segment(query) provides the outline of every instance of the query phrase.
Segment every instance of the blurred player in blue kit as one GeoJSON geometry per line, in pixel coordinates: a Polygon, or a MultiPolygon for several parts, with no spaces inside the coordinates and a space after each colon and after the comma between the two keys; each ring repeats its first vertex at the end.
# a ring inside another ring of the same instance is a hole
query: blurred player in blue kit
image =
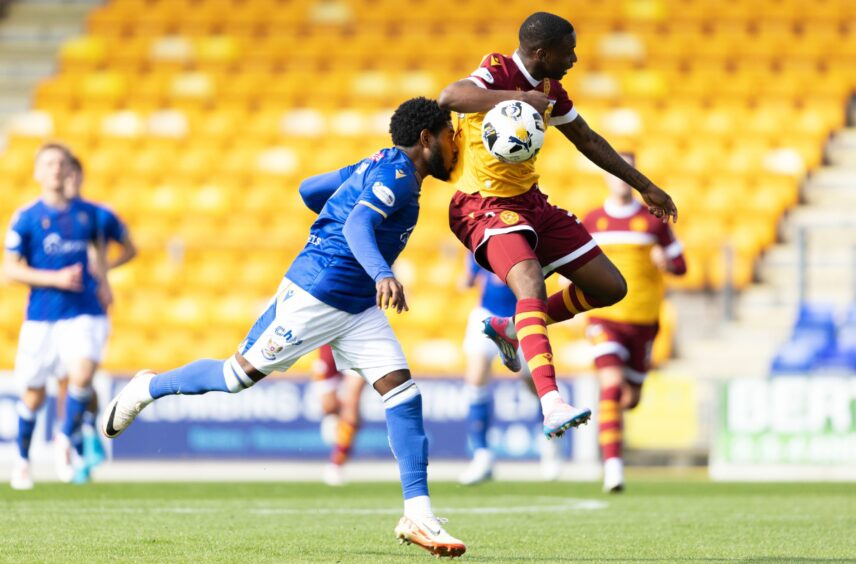
{"type": "MultiPolygon", "coordinates": [[[[116,213],[106,206],[91,202],[97,209],[101,240],[97,245],[104,250],[101,254],[95,247],[90,248],[90,263],[103,272],[103,283],[98,286],[97,295],[106,313],[113,304],[113,296],[107,276],[109,271],[125,264],[133,259],[138,252],[131,238],[129,229],[116,213]],[[119,248],[119,253],[111,259],[107,254],[109,244],[116,244],[119,248]],[[102,264],[98,265],[98,257],[103,257],[102,264]]],[[[88,405],[82,416],[83,461],[76,468],[73,480],[77,484],[89,481],[91,470],[105,460],[106,455],[97,433],[95,422],[98,410],[98,397],[93,391],[88,405]]],[[[80,160],[75,154],[69,154],[69,171],[64,184],[64,194],[70,200],[82,199],[82,189],[84,181],[84,169],[80,160]]],[[[59,377],[57,400],[59,419],[63,417],[68,383],[67,373],[59,377]]]]}
{"type": "Polygon", "coordinates": [[[65,193],[65,183],[70,170],[70,153],[63,145],[45,144],[36,154],[34,177],[41,187],[41,197],[33,203],[17,211],[5,236],[3,270],[8,279],[31,286],[31,290],[15,362],[15,378],[21,389],[21,399],[17,405],[19,457],[14,464],[11,485],[14,489],[29,489],[34,486],[30,474],[29,449],[35,427],[37,413],[44,402],[47,378],[68,374],[69,382],[61,426],[55,438],[57,473],[61,481],[70,482],[74,475],[74,465],[83,451],[80,429],[84,413],[92,395],[92,378],[99,363],[109,330],[104,307],[98,297],[99,289],[105,287],[103,241],[105,237],[101,213],[97,206],[79,199],[69,199],[65,193]],[[91,252],[95,258],[94,265],[89,262],[91,252]]]}
{"type": "Polygon", "coordinates": [[[438,556],[458,557],[466,551],[464,543],[448,534],[432,511],[427,484],[428,442],[423,426],[421,393],[411,377],[404,354],[383,310],[391,308],[399,313],[409,310],[403,289],[390,267],[405,246],[418,218],[421,184],[426,175],[447,180],[457,159],[450,116],[435,101],[417,97],[401,104],[391,118],[390,131],[394,147],[383,149],[355,165],[308,179],[299,190],[307,207],[319,214],[310,231],[308,242],[290,266],[278,290],[235,354],[225,360],[201,360],[161,374],[142,369],[108,405],[100,425],[107,438],[118,437],[148,404],[164,396],[202,394],[212,391],[236,393],[250,387],[273,371],[286,371],[301,357],[329,343],[338,369],[357,371],[383,398],[391,449],[398,463],[404,498],[404,514],[394,531],[401,542],[414,543],[438,556]]]}
{"type": "MultiPolygon", "coordinates": [[[[492,391],[490,387],[491,365],[499,353],[495,343],[485,334],[486,326],[492,316],[510,317],[514,315],[517,300],[511,289],[494,274],[480,267],[471,253],[467,255],[467,272],[463,284],[467,288],[480,286],[480,304],[472,310],[468,320],[463,346],[466,359],[465,390],[468,401],[467,426],[467,439],[473,454],[470,464],[458,479],[462,485],[472,485],[491,479],[493,475],[495,456],[488,445],[488,432],[490,428],[493,403],[492,391]]],[[[540,446],[542,454],[542,473],[546,479],[558,478],[558,456],[559,443],[555,441],[545,442],[540,446]]],[[[533,395],[538,398],[528,368],[524,363],[518,373],[533,395]]]]}

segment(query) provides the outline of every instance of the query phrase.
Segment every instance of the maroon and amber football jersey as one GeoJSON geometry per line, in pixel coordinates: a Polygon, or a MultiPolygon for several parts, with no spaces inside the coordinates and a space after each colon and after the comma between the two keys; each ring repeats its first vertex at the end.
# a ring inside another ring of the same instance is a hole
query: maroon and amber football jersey
{"type": "Polygon", "coordinates": [[[609,203],[587,215],[583,223],[599,246],[625,277],[628,288],[627,296],[615,305],[597,310],[595,315],[599,318],[626,323],[648,324],[658,322],[664,291],[663,274],[651,260],[651,249],[656,245],[663,247],[667,258],[673,260],[683,256],[682,245],[675,238],[670,226],[649,213],[648,209],[635,199],[630,205],[616,206],[609,203]]]}
{"type": "MultiPolygon", "coordinates": [[[[483,196],[510,197],[524,193],[537,183],[539,176],[535,170],[537,156],[523,163],[503,163],[491,155],[484,146],[481,136],[481,125],[486,112],[466,114],[458,114],[457,133],[460,151],[458,167],[451,178],[459,190],[467,193],[480,192],[483,196]]],[[[479,87],[492,90],[516,90],[520,91],[541,90],[554,102],[545,120],[548,125],[559,125],[571,122],[578,115],[560,81],[549,79],[539,81],[533,78],[526,69],[516,51],[511,57],[493,52],[484,58],[481,64],[468,78],[479,87]]]]}

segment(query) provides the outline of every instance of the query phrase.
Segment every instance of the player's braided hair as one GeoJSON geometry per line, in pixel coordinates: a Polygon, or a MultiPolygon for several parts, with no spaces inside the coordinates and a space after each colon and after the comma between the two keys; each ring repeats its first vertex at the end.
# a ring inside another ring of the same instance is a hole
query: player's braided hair
{"type": "Polygon", "coordinates": [[[527,52],[532,52],[540,48],[548,48],[575,31],[572,24],[562,17],[546,12],[535,12],[524,21],[519,30],[519,42],[522,49],[527,52]]]}
{"type": "Polygon", "coordinates": [[[435,100],[422,97],[417,97],[408,100],[401,104],[395,111],[391,119],[389,131],[394,145],[402,147],[412,147],[418,143],[422,130],[426,129],[437,136],[450,120],[450,113],[441,109],[435,100]]]}

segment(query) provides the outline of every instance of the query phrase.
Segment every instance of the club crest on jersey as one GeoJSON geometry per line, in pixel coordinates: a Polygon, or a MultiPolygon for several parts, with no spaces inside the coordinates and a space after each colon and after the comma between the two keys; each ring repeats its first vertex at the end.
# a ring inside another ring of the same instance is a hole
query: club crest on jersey
{"type": "Polygon", "coordinates": [[[505,210],[500,215],[500,219],[504,224],[508,225],[512,225],[518,223],[520,218],[518,213],[511,211],[505,210]]]}
{"type": "Polygon", "coordinates": [[[274,338],[270,338],[266,344],[262,347],[261,352],[262,356],[268,360],[275,360],[277,355],[284,349],[284,344],[277,342],[274,338]]]}
{"type": "Polygon", "coordinates": [[[648,221],[641,217],[637,217],[630,220],[630,230],[638,232],[646,232],[648,229],[648,221]]]}
{"type": "Polygon", "coordinates": [[[395,202],[395,196],[392,190],[380,182],[375,182],[372,188],[372,193],[384,204],[389,207],[393,206],[395,202]]]}

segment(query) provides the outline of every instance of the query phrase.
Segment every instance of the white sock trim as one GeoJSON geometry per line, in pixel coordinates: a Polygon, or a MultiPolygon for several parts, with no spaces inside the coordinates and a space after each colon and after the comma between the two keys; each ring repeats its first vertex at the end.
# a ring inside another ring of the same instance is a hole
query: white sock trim
{"type": "Polygon", "coordinates": [[[404,501],[404,515],[413,519],[419,519],[434,516],[429,496],[416,496],[405,500],[404,501]]]}
{"type": "Polygon", "coordinates": [[[385,408],[390,409],[402,404],[417,396],[421,393],[415,381],[411,379],[391,390],[382,396],[385,408]]]}
{"type": "Polygon", "coordinates": [[[86,387],[80,387],[76,385],[69,383],[67,390],[67,395],[76,399],[81,402],[89,400],[91,398],[93,391],[91,385],[86,387]]]}
{"type": "Polygon", "coordinates": [[[27,421],[33,421],[36,417],[35,413],[28,408],[21,400],[16,403],[16,411],[19,417],[27,421]]]}
{"type": "Polygon", "coordinates": [[[223,375],[227,387],[231,393],[237,393],[255,384],[250,377],[246,374],[240,364],[234,356],[223,362],[223,375]]]}

